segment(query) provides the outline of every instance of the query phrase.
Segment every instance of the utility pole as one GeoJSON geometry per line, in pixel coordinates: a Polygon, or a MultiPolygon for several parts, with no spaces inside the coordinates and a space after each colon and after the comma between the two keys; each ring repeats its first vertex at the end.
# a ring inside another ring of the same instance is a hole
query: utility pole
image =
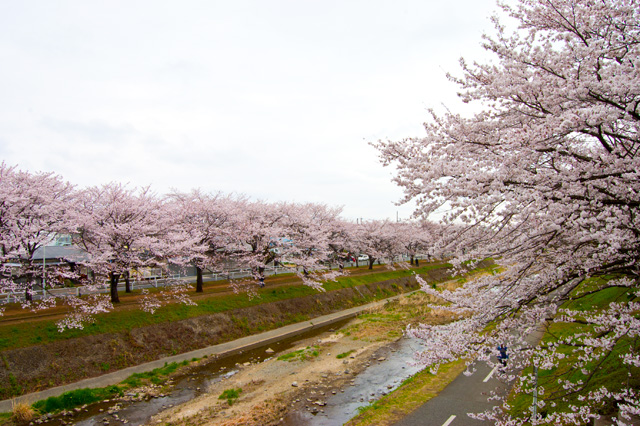
{"type": "Polygon", "coordinates": [[[535,377],[534,381],[533,398],[533,415],[532,419],[535,420],[537,416],[537,405],[538,393],[537,389],[538,385],[538,368],[537,364],[534,364],[534,373],[535,377]]]}
{"type": "Polygon", "coordinates": [[[42,281],[43,297],[44,299],[46,284],[46,245],[47,244],[43,245],[43,276],[42,281]]]}

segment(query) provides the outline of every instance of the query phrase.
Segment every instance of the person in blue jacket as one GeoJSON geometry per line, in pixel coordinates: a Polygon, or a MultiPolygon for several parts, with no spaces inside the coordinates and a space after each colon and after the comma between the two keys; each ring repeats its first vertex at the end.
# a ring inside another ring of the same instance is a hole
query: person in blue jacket
{"type": "Polygon", "coordinates": [[[497,347],[499,352],[498,359],[502,365],[502,366],[506,366],[506,362],[508,358],[507,347],[506,345],[502,344],[501,345],[497,347]]]}

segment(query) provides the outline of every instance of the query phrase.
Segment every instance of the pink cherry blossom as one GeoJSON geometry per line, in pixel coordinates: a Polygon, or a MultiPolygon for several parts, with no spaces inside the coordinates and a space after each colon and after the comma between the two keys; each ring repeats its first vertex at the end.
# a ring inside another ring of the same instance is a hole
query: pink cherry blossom
{"type": "MultiPolygon", "coordinates": [[[[393,180],[404,189],[405,201],[416,200],[417,215],[425,218],[446,206],[443,223],[449,226],[449,236],[433,246],[434,253],[453,257],[452,263],[461,269],[470,266],[463,261],[493,257],[506,267],[502,273],[469,282],[457,292],[439,292],[465,319],[443,327],[416,327],[410,331],[428,340],[431,349],[420,356],[424,362],[434,365],[461,356],[490,360],[498,344],[508,343],[514,356],[510,364],[523,367],[535,362],[541,368],[552,369],[559,360],[558,344],[575,346],[585,381],[559,378],[567,393],[584,393],[597,365],[621,339],[634,339],[640,329],[635,302],[638,286],[640,242],[640,104],[640,7],[635,0],[520,0],[500,5],[520,26],[512,33],[495,17],[496,35],[483,37],[483,47],[494,56],[494,62],[469,64],[461,59],[462,75],[449,77],[459,85],[461,100],[478,105],[477,114],[467,118],[451,111],[441,116],[432,111],[424,136],[397,141],[381,141],[376,144],[383,164],[398,167],[393,180]],[[588,278],[606,277],[604,286],[628,288],[630,300],[617,302],[590,316],[557,308],[564,300],[582,297],[575,292],[588,278]],[[597,330],[574,335],[571,339],[544,347],[533,347],[524,340],[536,326],[552,321],[587,322],[597,330]],[[501,320],[490,333],[479,333],[495,320],[501,320]]],[[[598,415],[587,394],[569,413],[557,413],[545,419],[513,419],[502,412],[484,413],[498,424],[587,422],[598,415]]],[[[601,393],[616,403],[621,415],[637,410],[637,392],[624,385],[601,393]]],[[[621,362],[636,367],[638,360],[638,347],[633,345],[621,362]]],[[[523,376],[516,389],[531,392],[531,377],[523,376]]]]}

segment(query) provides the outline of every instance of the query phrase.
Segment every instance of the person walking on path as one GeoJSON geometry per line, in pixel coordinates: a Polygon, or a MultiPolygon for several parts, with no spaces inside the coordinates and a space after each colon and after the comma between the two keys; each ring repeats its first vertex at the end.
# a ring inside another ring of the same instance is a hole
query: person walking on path
{"type": "Polygon", "coordinates": [[[503,344],[497,347],[499,352],[498,359],[503,367],[506,366],[506,362],[508,358],[507,350],[507,346],[503,344]]]}

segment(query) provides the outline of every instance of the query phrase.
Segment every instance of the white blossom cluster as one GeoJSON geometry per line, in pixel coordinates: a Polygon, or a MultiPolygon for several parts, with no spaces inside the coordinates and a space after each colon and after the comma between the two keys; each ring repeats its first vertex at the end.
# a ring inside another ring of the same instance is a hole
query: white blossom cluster
{"type": "MultiPolygon", "coordinates": [[[[526,413],[512,417],[508,406],[482,415],[498,424],[586,424],[611,403],[621,425],[638,407],[638,335],[640,328],[637,295],[640,273],[640,6],[636,0],[519,0],[499,5],[519,26],[512,32],[495,17],[496,34],[483,37],[483,47],[494,56],[494,62],[469,64],[461,59],[462,77],[449,76],[460,88],[461,100],[478,105],[479,112],[468,118],[451,111],[441,116],[433,112],[423,137],[376,143],[383,164],[396,166],[394,181],[404,189],[406,201],[415,200],[418,215],[425,217],[445,209],[443,222],[449,226],[448,237],[436,245],[438,253],[453,256],[453,264],[464,270],[467,261],[493,257],[505,268],[501,273],[465,283],[459,290],[439,292],[426,286],[425,290],[442,296],[465,318],[459,322],[441,327],[416,327],[410,331],[428,340],[430,349],[420,359],[433,365],[458,357],[494,361],[497,345],[506,344],[511,355],[508,363],[515,369],[536,366],[548,375],[555,376],[560,393],[547,390],[538,400],[537,418],[526,413]],[[611,357],[618,357],[622,369],[629,368],[630,379],[592,395],[592,385],[611,357]],[[535,327],[545,327],[548,338],[538,345],[530,341],[535,327]],[[565,356],[575,360],[575,375],[559,371],[565,356]],[[612,303],[602,307],[594,299],[620,293],[612,303]],[[577,331],[570,336],[562,334],[563,326],[577,331]],[[587,311],[579,306],[594,303],[587,311]]],[[[515,389],[532,394],[533,377],[523,373],[515,389]]]]}

